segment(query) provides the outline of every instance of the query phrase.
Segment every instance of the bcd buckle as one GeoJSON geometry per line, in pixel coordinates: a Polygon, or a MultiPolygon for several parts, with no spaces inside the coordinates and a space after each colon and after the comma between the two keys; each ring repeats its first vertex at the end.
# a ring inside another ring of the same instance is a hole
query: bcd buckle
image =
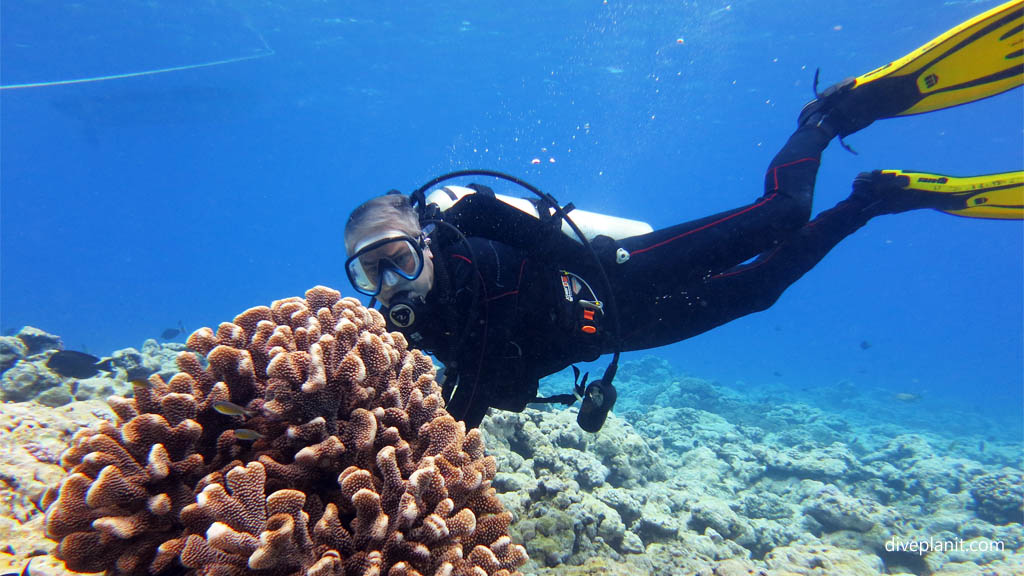
{"type": "Polygon", "coordinates": [[[564,299],[571,310],[571,316],[574,331],[590,336],[598,334],[601,320],[604,314],[602,301],[598,299],[596,294],[587,282],[581,277],[574,273],[562,270],[560,277],[564,299]],[[589,299],[583,297],[589,295],[589,299]]]}
{"type": "Polygon", "coordinates": [[[600,321],[603,316],[603,303],[599,301],[579,300],[577,302],[579,312],[577,324],[580,332],[587,335],[596,335],[599,331],[599,327],[600,321]]]}

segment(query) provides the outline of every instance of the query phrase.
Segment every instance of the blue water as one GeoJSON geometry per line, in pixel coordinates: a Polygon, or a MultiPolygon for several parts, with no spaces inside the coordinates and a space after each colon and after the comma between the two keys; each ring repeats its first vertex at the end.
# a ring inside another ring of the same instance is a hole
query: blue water
{"type": "MultiPolygon", "coordinates": [[[[348,212],[367,197],[395,187],[407,192],[438,173],[469,167],[508,171],[581,208],[669,225],[747,203],[759,195],[764,167],[792,129],[818,66],[825,84],[875,68],[997,2],[813,2],[805,0],[630,3],[594,0],[541,4],[508,2],[224,3],[163,2],[47,3],[13,0],[2,3],[2,84],[9,85],[121,74],[261,55],[258,59],[124,79],[0,92],[0,186],[2,190],[0,328],[30,324],[61,335],[68,347],[100,353],[141,343],[182,322],[188,330],[225,321],[247,308],[326,284],[352,294],[342,271],[341,231],[348,212]]],[[[1024,229],[1019,222],[976,221],[923,211],[878,219],[845,241],[769,310],[660,351],[686,372],[731,384],[784,382],[796,389],[827,387],[846,380],[866,389],[916,393],[1006,421],[1019,436],[1024,378],[1024,229]]],[[[815,207],[824,210],[846,196],[855,173],[875,168],[910,168],[966,175],[1020,169],[1024,161],[1024,107],[1020,89],[970,106],[876,124],[848,140],[859,156],[834,146],[825,153],[815,207]]]]}

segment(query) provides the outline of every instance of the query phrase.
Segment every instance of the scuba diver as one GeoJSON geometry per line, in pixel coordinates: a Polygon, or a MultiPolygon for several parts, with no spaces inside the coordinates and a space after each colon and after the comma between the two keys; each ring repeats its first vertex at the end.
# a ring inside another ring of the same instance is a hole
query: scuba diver
{"type": "Polygon", "coordinates": [[[355,290],[380,302],[389,329],[404,333],[412,346],[431,352],[444,366],[442,389],[448,411],[471,428],[479,425],[489,407],[517,412],[532,402],[582,403],[577,422],[590,433],[599,430],[617,397],[613,383],[619,352],[651,348],[686,339],[748,314],[769,308],[789,286],[816,265],[835,245],[877,216],[927,208],[971,218],[1024,219],[1024,171],[964,178],[897,170],[878,170],[856,176],[849,198],[811,219],[814,186],[821,155],[832,139],[846,137],[881,119],[933,111],[985,98],[1020,86],[1024,75],[1024,0],[1013,0],[963,23],[900,59],[819,93],[800,111],[797,128],[767,168],[763,194],[749,205],[656,231],[642,223],[582,212],[513,177],[486,171],[459,172],[437,178],[407,197],[395,191],[366,201],[352,212],[345,227],[346,273],[355,290]],[[548,398],[537,397],[539,379],[579,362],[591,361],[608,352],[616,355],[602,377],[588,384],[576,368],[575,392],[548,398]],[[426,195],[426,190],[445,180],[468,175],[496,176],[519,184],[539,195],[535,201],[499,196],[483,185],[443,186],[426,195]]]}

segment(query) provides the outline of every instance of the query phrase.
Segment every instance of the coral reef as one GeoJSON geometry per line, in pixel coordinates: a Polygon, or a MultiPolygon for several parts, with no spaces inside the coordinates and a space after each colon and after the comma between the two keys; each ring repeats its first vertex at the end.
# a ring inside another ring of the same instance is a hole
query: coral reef
{"type": "Polygon", "coordinates": [[[189,351],[177,356],[180,371],[167,381],[158,374],[134,385],[134,398],[114,397],[109,400],[118,422],[103,421],[77,433],[61,461],[68,475],[42,498],[47,536],[60,541],[56,554],[71,570],[115,574],[169,574],[173,573],[299,575],[510,575],[527,560],[525,549],[511,542],[508,531],[511,520],[491,486],[497,467],[477,430],[469,431],[445,412],[430,359],[407,345],[402,335],[386,333],[381,315],[330,289],[318,286],[304,295],[248,310],[215,331],[204,327],[188,339],[189,351]]]}
{"type": "MultiPolygon", "coordinates": [[[[486,417],[480,431],[498,470],[491,481],[506,513],[516,518],[507,531],[524,544],[532,559],[519,569],[530,575],[693,574],[703,576],[824,574],[850,576],[880,573],[943,576],[1024,574],[1024,527],[1016,518],[1020,480],[1020,443],[951,439],[844,411],[832,412],[795,399],[771,402],[760,394],[741,395],[719,384],[675,375],[662,360],[650,357],[624,367],[632,385],[647,387],[633,393],[635,408],[611,415],[601,432],[593,436],[577,429],[574,410],[526,410],[519,414],[497,412],[486,417]],[[907,542],[933,539],[964,544],[960,548],[919,553],[885,549],[893,537],[907,542]],[[664,400],[666,405],[640,405],[640,398],[664,400]],[[684,395],[670,400],[665,390],[684,395]]],[[[206,529],[194,531],[189,554],[216,556],[207,565],[229,573],[218,561],[240,562],[249,545],[265,546],[256,531],[212,516],[262,506],[264,527],[275,517],[280,529],[266,531],[266,542],[290,549],[296,557],[319,560],[317,526],[327,514],[310,513],[310,490],[298,490],[306,498],[301,511],[275,463],[317,484],[316,498],[365,499],[336,481],[345,471],[309,472],[301,443],[269,445],[273,411],[249,400],[232,416],[204,411],[193,419],[206,430],[210,422],[237,430],[258,429],[266,438],[235,444],[238,456],[225,455],[213,488],[196,481],[193,513],[210,514],[206,529]],[[252,495],[285,492],[271,503],[252,495]],[[303,526],[313,548],[301,536],[303,526]]],[[[89,423],[108,430],[117,420],[106,406],[92,400],[49,409],[34,402],[0,404],[0,471],[0,528],[6,547],[0,550],[0,572],[19,572],[32,555],[31,573],[38,576],[68,576],[48,555],[54,544],[42,537],[45,487],[66,473],[55,461],[74,432],[89,423]]],[[[358,505],[336,506],[350,536],[380,517],[372,497],[362,523],[358,505]]],[[[393,499],[381,493],[387,477],[375,462],[370,471],[383,514],[395,519],[393,499]]],[[[230,364],[210,349],[211,373],[230,387],[235,380],[230,364]]],[[[215,446],[202,454],[213,462],[218,453],[215,446]]],[[[408,484],[414,499],[419,483],[408,484]]],[[[288,391],[302,394],[296,382],[288,391]]],[[[148,452],[139,463],[148,468],[148,452]]],[[[345,434],[335,435],[348,448],[345,434]]],[[[441,520],[458,515],[439,513],[441,520]]]]}
{"type": "Polygon", "coordinates": [[[671,471],[667,480],[655,468],[647,482],[637,487],[579,482],[579,475],[594,467],[566,441],[562,465],[545,468],[563,478],[564,492],[538,491],[533,486],[558,487],[560,481],[533,474],[529,454],[564,436],[539,420],[560,422],[563,415],[523,413],[525,430],[544,430],[544,434],[517,437],[501,431],[514,455],[506,467],[504,450],[495,453],[504,465],[494,484],[501,490],[515,487],[532,495],[524,507],[521,492],[501,493],[509,507],[527,519],[515,526],[530,528],[559,544],[524,532],[524,541],[541,574],[559,572],[550,562],[584,563],[595,554],[634,563],[627,537],[635,535],[651,566],[648,573],[871,574],[882,569],[910,574],[1015,574],[1024,560],[1024,528],[1014,514],[1019,514],[1019,441],[995,448],[993,443],[953,441],[915,431],[849,411],[831,412],[802,402],[773,400],[755,393],[742,396],[720,385],[672,374],[663,361],[649,357],[624,370],[631,385],[645,388],[621,395],[630,401],[621,416],[632,426],[624,425],[614,413],[607,425],[617,443],[636,446],[632,434],[642,435],[644,457],[671,471]],[[981,553],[968,550],[922,554],[886,554],[883,543],[895,535],[907,541],[933,538],[1006,547],[981,553]],[[621,542],[590,536],[581,527],[618,524],[601,509],[583,504],[595,498],[612,508],[625,528],[621,542]],[[556,502],[579,502],[568,514],[556,502]],[[546,549],[556,550],[561,556],[546,557],[546,549]],[[531,517],[552,518],[542,525],[531,517]]]}
{"type": "Polygon", "coordinates": [[[663,496],[649,494],[652,483],[666,479],[668,473],[649,446],[622,419],[611,417],[598,435],[593,435],[580,430],[575,421],[575,412],[566,410],[551,413],[528,409],[521,413],[497,412],[484,419],[483,428],[488,444],[498,459],[501,471],[494,483],[506,506],[518,519],[512,530],[526,545],[531,557],[541,566],[577,564],[592,556],[614,556],[642,552],[644,544],[641,536],[670,538],[678,528],[672,514],[673,506],[663,503],[663,496]]]}

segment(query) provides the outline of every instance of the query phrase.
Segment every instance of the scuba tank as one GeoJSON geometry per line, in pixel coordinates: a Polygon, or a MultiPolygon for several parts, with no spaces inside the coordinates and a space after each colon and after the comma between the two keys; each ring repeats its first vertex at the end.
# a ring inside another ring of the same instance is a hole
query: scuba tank
{"type": "MultiPolygon", "coordinates": [[[[426,204],[436,206],[442,215],[467,196],[483,193],[537,220],[546,220],[554,216],[556,211],[553,207],[540,206],[545,212],[538,210],[538,204],[526,198],[521,198],[498,194],[488,191],[484,193],[479,185],[473,188],[460,186],[446,186],[435,190],[426,196],[426,204]]],[[[592,240],[601,234],[616,240],[653,232],[653,228],[645,222],[571,208],[566,211],[587,240],[592,240]]],[[[572,229],[567,221],[561,219],[561,232],[566,236],[582,246],[582,241],[572,229]]]]}

